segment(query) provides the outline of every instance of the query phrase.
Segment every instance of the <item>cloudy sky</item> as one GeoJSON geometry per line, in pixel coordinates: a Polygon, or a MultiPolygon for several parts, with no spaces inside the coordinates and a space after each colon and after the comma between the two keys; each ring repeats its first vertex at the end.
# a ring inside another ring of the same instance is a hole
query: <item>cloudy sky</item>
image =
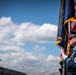
{"type": "Polygon", "coordinates": [[[56,46],[57,31],[58,25],[59,16],[60,4],[60,0],[0,0],[0,58],[2,61],[1,60],[0,65],[4,67],[9,68],[20,71],[27,73],[27,75],[40,75],[40,74],[44,75],[48,75],[50,73],[56,72],[58,71],[59,63],[59,58],[60,48],[56,46]]]}

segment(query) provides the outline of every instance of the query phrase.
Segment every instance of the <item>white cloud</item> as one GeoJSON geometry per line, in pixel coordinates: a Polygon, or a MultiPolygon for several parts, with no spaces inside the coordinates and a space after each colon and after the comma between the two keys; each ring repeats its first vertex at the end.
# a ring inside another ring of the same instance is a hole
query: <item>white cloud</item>
{"type": "MultiPolygon", "coordinates": [[[[27,50],[26,50],[22,47],[24,44],[31,43],[48,43],[55,42],[56,38],[57,31],[57,27],[56,25],[48,24],[46,23],[40,26],[29,22],[22,23],[18,25],[12,22],[11,17],[4,17],[0,18],[0,50],[1,52],[0,56],[2,60],[1,62],[2,62],[1,64],[2,66],[11,68],[17,70],[23,71],[27,73],[29,74],[27,75],[33,75],[44,74],[46,75],[48,72],[48,75],[51,69],[51,71],[55,69],[56,69],[55,72],[59,66],[57,65],[59,60],[59,58],[53,57],[55,56],[49,55],[37,54],[27,52],[27,50]],[[51,67],[52,65],[53,67],[53,68],[51,67]]],[[[47,49],[43,46],[39,46],[37,45],[33,48],[36,50],[45,50],[47,49]]]]}
{"type": "Polygon", "coordinates": [[[59,59],[59,57],[55,57],[52,55],[48,55],[47,60],[48,61],[59,59]]]}
{"type": "Polygon", "coordinates": [[[17,52],[13,52],[11,53],[7,54],[9,53],[4,54],[0,54],[0,57],[2,57],[2,66],[12,68],[10,69],[14,69],[20,71],[25,72],[29,75],[33,75],[33,74],[37,75],[37,74],[41,73],[45,75],[49,74],[49,73],[58,71],[59,64],[58,63],[59,59],[53,56],[48,59],[54,59],[52,60],[47,61],[48,57],[52,55],[45,56],[45,55],[38,54],[38,55],[31,53],[23,52],[19,52],[15,53],[17,52]]]}
{"type": "Polygon", "coordinates": [[[3,17],[1,18],[0,19],[0,26],[5,26],[12,23],[11,18],[11,17],[6,18],[8,17],[3,17]]]}
{"type": "Polygon", "coordinates": [[[40,26],[29,22],[22,23],[18,25],[14,24],[9,16],[7,19],[6,17],[2,17],[0,20],[0,36],[1,34],[0,39],[3,40],[7,41],[8,38],[10,40],[8,41],[13,41],[19,44],[22,43],[46,43],[55,42],[56,40],[57,30],[57,26],[56,25],[48,24],[46,23],[40,26]]]}
{"type": "Polygon", "coordinates": [[[35,45],[34,48],[34,50],[38,52],[39,51],[45,51],[47,49],[43,46],[41,46],[35,45]]]}
{"type": "Polygon", "coordinates": [[[41,26],[35,25],[29,22],[27,23],[23,23],[18,26],[16,30],[16,32],[14,32],[15,37],[11,39],[14,41],[21,43],[42,43],[55,42],[56,38],[57,26],[49,24],[44,24],[41,26]]]}

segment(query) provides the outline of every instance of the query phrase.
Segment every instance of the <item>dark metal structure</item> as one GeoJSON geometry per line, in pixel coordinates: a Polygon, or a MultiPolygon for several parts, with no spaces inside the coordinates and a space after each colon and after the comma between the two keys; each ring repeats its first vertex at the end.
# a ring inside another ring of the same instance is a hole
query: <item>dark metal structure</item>
{"type": "Polygon", "coordinates": [[[6,68],[0,67],[0,75],[26,75],[26,73],[21,72],[13,70],[6,68]]]}

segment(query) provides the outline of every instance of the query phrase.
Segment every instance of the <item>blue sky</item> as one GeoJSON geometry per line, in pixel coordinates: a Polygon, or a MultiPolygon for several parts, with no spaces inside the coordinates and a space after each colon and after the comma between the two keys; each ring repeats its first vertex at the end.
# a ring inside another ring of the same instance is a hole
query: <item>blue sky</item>
{"type": "MultiPolygon", "coordinates": [[[[38,63],[35,61],[39,61],[39,64],[37,65],[41,64],[42,60],[44,61],[46,58],[45,64],[47,60],[49,62],[49,66],[53,64],[51,63],[50,65],[50,62],[53,62],[57,56],[58,60],[59,58],[60,48],[56,46],[55,41],[56,43],[57,29],[59,17],[60,4],[60,0],[0,0],[0,25],[1,29],[0,34],[1,35],[0,39],[0,50],[3,61],[5,59],[7,62],[8,58],[10,58],[10,62],[16,63],[14,65],[17,63],[23,65],[24,63],[26,67],[27,65],[25,63],[24,59],[28,61],[29,63],[34,62],[36,64],[38,63]],[[19,59],[23,60],[22,62],[19,60],[17,60],[18,58],[19,55],[21,58],[19,59]],[[11,57],[9,57],[9,52],[11,55],[11,57]],[[7,56],[7,58],[3,57],[6,56],[7,56]],[[18,63],[19,61],[22,63],[18,63]],[[16,56],[17,54],[18,56],[16,56]]],[[[50,69],[47,65],[41,68],[39,66],[38,68],[38,72],[42,73],[46,72],[46,74],[49,73],[50,69]],[[43,68],[47,67],[46,68],[46,69],[43,68]],[[39,71],[40,68],[41,71],[39,71]],[[48,72],[47,70],[48,68],[48,72]]],[[[31,65],[31,68],[28,65],[28,71],[25,67],[26,72],[30,75],[28,72],[30,68],[30,73],[33,73],[34,70],[37,75],[37,72],[35,70],[35,68],[33,65],[34,69],[33,69],[31,65]]],[[[3,64],[4,62],[4,61],[2,62],[3,64]]],[[[4,63],[3,65],[5,67],[4,63]]],[[[15,65],[14,68],[16,68],[15,65]]],[[[32,65],[34,64],[30,64],[32,65]]],[[[10,67],[12,67],[11,65],[10,67]]],[[[8,62],[7,63],[8,65],[8,62]]],[[[56,66],[55,67],[56,69],[56,66]]]]}
{"type": "Polygon", "coordinates": [[[18,23],[25,22],[29,21],[34,23],[37,24],[42,25],[40,24],[47,23],[58,24],[59,11],[60,7],[59,8],[60,2],[60,0],[10,0],[4,1],[6,0],[0,0],[0,6],[1,12],[0,13],[0,17],[4,16],[8,17],[11,16],[13,21],[14,22],[18,23]]]}

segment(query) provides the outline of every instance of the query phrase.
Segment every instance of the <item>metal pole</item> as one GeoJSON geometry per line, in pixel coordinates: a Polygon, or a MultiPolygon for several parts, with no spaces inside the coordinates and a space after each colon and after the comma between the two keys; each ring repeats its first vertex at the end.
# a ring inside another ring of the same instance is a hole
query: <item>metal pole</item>
{"type": "Polygon", "coordinates": [[[66,70],[65,63],[63,61],[63,66],[62,75],[66,75],[66,70]]]}

